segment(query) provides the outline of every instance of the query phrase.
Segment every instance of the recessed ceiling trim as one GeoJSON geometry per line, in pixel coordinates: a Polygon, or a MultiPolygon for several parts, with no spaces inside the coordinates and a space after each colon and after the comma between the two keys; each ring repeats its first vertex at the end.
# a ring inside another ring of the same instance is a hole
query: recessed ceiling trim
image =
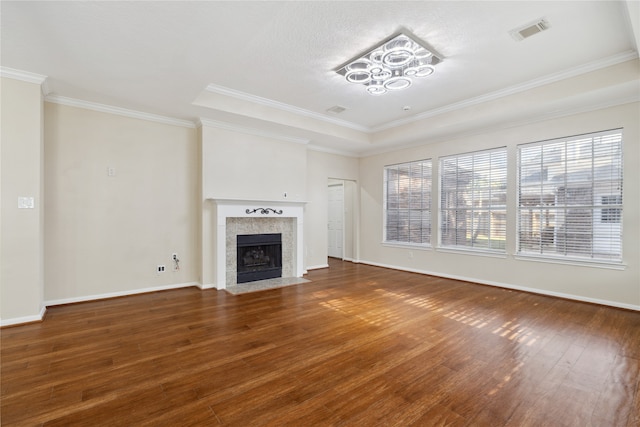
{"type": "MultiPolygon", "coordinates": [[[[535,80],[461,102],[448,105],[406,118],[394,121],[372,128],[363,127],[355,124],[340,120],[333,120],[309,111],[290,106],[289,112],[303,111],[318,119],[339,124],[371,134],[425,119],[449,112],[490,101],[579,75],[638,58],[638,54],[634,51],[628,51],[623,53],[616,55],[559,73],[554,74],[535,80]]],[[[133,118],[190,128],[195,128],[196,124],[190,121],[86,101],[52,94],[45,96],[45,101],[58,104],[81,108],[133,118]]],[[[207,119],[201,119],[200,122],[215,127],[302,144],[308,144],[309,140],[285,136],[207,119]]],[[[0,67],[0,76],[42,85],[46,83],[47,76],[26,72],[5,67],[0,67]]],[[[246,96],[245,100],[254,101],[257,97],[214,85],[208,85],[207,90],[212,86],[212,92],[233,96],[239,94],[246,96]]],[[[263,105],[281,104],[264,98],[259,98],[265,101],[263,105]]]]}
{"type": "Polygon", "coordinates": [[[635,51],[628,51],[620,54],[605,58],[577,67],[558,73],[553,74],[521,84],[512,86],[504,89],[456,103],[450,104],[443,107],[430,110],[410,117],[397,120],[378,126],[371,128],[371,133],[377,132],[390,129],[432,117],[442,114],[502,98],[569,78],[574,77],[631,60],[636,59],[639,54],[635,51]]]}
{"type": "Polygon", "coordinates": [[[302,116],[308,117],[363,132],[368,132],[371,130],[369,127],[358,125],[354,123],[326,116],[322,114],[307,110],[287,104],[239,91],[213,84],[209,84],[206,88],[206,91],[232,97],[238,99],[277,109],[302,116]]]}
{"type": "Polygon", "coordinates": [[[45,101],[57,104],[86,109],[94,111],[118,115],[126,117],[150,121],[177,126],[192,128],[197,127],[192,121],[179,119],[138,111],[102,104],[56,95],[50,95],[45,98],[45,101]]]}
{"type": "Polygon", "coordinates": [[[197,123],[198,127],[205,126],[253,135],[283,141],[306,145],[310,142],[308,139],[292,137],[265,131],[259,129],[242,126],[220,121],[204,118],[199,118],[197,123]]]}

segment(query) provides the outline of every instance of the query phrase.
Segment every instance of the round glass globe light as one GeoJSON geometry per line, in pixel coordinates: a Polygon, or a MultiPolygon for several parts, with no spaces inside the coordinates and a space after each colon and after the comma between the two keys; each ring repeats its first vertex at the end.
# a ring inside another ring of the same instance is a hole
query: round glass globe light
{"type": "Polygon", "coordinates": [[[392,90],[399,90],[407,88],[411,85],[411,80],[405,77],[394,77],[387,80],[383,85],[385,89],[392,90]]]}

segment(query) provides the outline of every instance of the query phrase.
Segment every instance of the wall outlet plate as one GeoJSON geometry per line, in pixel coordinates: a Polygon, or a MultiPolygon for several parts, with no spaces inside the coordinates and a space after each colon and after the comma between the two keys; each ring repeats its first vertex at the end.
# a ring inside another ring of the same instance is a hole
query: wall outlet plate
{"type": "Polygon", "coordinates": [[[34,209],[35,205],[35,201],[34,197],[18,197],[18,208],[21,209],[34,209]]]}

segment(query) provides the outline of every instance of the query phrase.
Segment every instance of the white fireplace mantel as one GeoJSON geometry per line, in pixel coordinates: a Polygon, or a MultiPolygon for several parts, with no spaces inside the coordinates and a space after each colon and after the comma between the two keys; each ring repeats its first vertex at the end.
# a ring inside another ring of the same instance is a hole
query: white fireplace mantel
{"type": "Polygon", "coordinates": [[[295,246],[294,273],[296,277],[302,277],[304,273],[303,245],[303,218],[305,202],[280,200],[276,201],[206,198],[216,204],[216,239],[215,244],[216,250],[215,259],[216,289],[225,289],[227,284],[227,257],[226,250],[227,218],[295,218],[295,246]]]}

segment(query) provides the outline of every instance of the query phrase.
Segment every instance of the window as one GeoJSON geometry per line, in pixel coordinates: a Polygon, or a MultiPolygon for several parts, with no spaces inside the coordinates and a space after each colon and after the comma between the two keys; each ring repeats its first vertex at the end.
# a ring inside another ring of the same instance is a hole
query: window
{"type": "Polygon", "coordinates": [[[417,244],[426,246],[430,245],[431,233],[431,180],[432,168],[431,159],[388,166],[384,167],[385,193],[385,225],[384,238],[385,242],[417,244]]]}
{"type": "Polygon", "coordinates": [[[506,171],[507,157],[506,148],[498,149],[445,157],[440,160],[440,177],[441,181],[440,192],[440,246],[446,248],[471,249],[488,252],[504,253],[506,236],[506,171]]]}
{"type": "Polygon", "coordinates": [[[620,129],[528,144],[518,145],[518,253],[524,255],[540,255],[563,259],[575,258],[585,260],[621,261],[622,232],[621,228],[622,210],[622,133],[620,129]]]}

